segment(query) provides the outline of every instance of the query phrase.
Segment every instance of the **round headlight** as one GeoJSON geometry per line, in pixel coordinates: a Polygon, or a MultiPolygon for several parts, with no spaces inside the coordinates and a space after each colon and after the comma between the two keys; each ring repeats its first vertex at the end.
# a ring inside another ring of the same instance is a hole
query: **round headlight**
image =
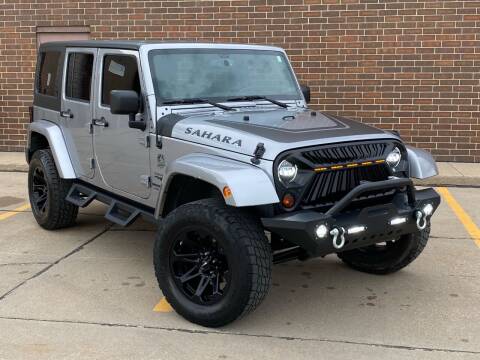
{"type": "Polygon", "coordinates": [[[389,153],[386,159],[387,164],[391,167],[394,168],[398,166],[402,158],[400,149],[396,147],[395,146],[394,150],[389,153]]]}
{"type": "Polygon", "coordinates": [[[297,166],[293,164],[286,160],[284,160],[279,164],[278,171],[278,176],[280,181],[284,183],[288,183],[293,181],[296,178],[298,170],[297,166]]]}

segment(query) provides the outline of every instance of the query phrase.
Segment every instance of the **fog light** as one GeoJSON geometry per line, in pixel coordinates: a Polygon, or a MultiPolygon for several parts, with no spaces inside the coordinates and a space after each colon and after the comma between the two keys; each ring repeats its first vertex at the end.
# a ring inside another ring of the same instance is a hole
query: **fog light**
{"type": "Polygon", "coordinates": [[[389,223],[391,224],[389,225],[399,225],[405,223],[406,223],[407,219],[406,217],[399,217],[391,219],[389,223]]]}
{"type": "Polygon", "coordinates": [[[317,227],[315,231],[317,237],[320,238],[325,238],[327,236],[328,232],[328,229],[325,224],[324,226],[323,224],[317,227]]]}
{"type": "Polygon", "coordinates": [[[427,216],[431,216],[433,214],[433,210],[434,210],[432,205],[430,204],[426,204],[423,208],[422,210],[425,215],[427,216]]]}
{"type": "Polygon", "coordinates": [[[347,233],[350,234],[356,234],[362,232],[366,230],[366,227],[364,226],[354,226],[349,228],[348,227],[347,233]]]}

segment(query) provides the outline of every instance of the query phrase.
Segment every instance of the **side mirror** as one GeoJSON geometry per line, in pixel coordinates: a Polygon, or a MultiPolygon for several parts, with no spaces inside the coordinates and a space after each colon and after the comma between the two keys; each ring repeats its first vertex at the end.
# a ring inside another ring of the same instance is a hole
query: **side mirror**
{"type": "Polygon", "coordinates": [[[143,131],[146,129],[146,123],[144,120],[138,121],[135,120],[135,116],[140,110],[140,98],[137,92],[130,90],[112,90],[110,98],[110,110],[112,114],[121,115],[129,115],[129,127],[139,129],[143,131]]]}
{"type": "Polygon", "coordinates": [[[301,90],[305,99],[306,103],[310,103],[311,98],[311,94],[310,87],[306,85],[301,85],[301,90]]]}
{"type": "Polygon", "coordinates": [[[140,106],[139,96],[137,92],[130,90],[112,90],[110,98],[110,109],[112,114],[125,115],[136,114],[139,112],[140,106]]]}

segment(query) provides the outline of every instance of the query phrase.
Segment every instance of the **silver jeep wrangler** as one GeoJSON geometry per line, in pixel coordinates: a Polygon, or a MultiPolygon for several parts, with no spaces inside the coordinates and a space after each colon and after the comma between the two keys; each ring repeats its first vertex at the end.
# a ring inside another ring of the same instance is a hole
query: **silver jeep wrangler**
{"type": "Polygon", "coordinates": [[[126,227],[140,216],[159,224],[154,249],[154,268],[160,287],[168,301],[178,313],[194,323],[214,327],[225,325],[255,309],[265,297],[271,284],[272,264],[297,259],[303,260],[335,253],[350,267],[369,273],[386,274],[400,270],[414,260],[426,246],[430,230],[430,219],[441,199],[433,189],[415,190],[411,178],[425,178],[437,174],[436,164],[429,153],[405,145],[397,133],[380,130],[352,120],[308,109],[310,89],[299,85],[284,51],[277,47],[247,45],[172,43],[133,41],[75,41],[43,44],[39,51],[26,157],[29,164],[29,196],[35,219],[43,228],[52,230],[73,225],[79,209],[96,200],[107,204],[106,219],[126,227]]]}

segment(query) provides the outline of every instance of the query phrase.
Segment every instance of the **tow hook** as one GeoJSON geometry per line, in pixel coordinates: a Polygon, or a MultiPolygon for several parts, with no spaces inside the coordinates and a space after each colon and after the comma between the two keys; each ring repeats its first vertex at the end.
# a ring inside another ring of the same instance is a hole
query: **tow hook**
{"type": "Polygon", "coordinates": [[[341,249],[345,244],[345,229],[342,227],[335,227],[330,231],[330,235],[334,236],[333,237],[333,242],[332,240],[333,247],[337,249],[341,249]]]}
{"type": "Polygon", "coordinates": [[[427,216],[423,211],[419,210],[418,209],[415,213],[416,221],[416,225],[419,230],[424,230],[427,225],[427,216]]]}
{"type": "Polygon", "coordinates": [[[432,214],[434,210],[433,206],[431,204],[427,204],[420,210],[416,210],[415,213],[416,221],[416,225],[417,227],[420,231],[425,229],[428,223],[428,219],[432,214]]]}

